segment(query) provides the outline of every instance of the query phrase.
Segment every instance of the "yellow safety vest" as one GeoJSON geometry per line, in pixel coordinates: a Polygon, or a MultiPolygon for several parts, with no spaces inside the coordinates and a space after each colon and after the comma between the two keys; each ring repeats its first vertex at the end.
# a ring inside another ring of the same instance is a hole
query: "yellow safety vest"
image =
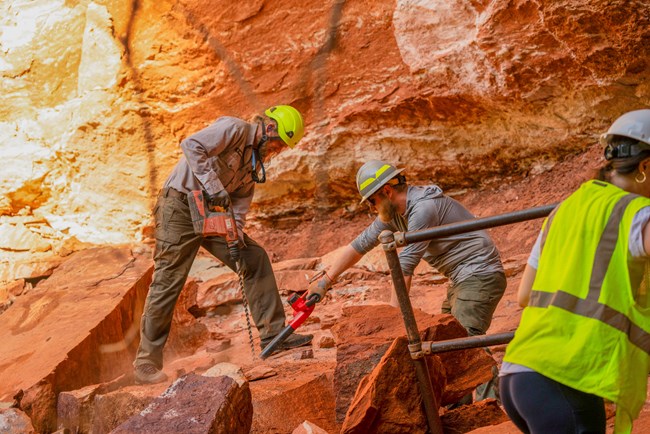
{"type": "Polygon", "coordinates": [[[539,269],[533,284],[529,305],[525,308],[513,341],[508,345],[504,361],[522,365],[569,387],[605,398],[617,404],[616,432],[631,432],[631,420],[637,417],[645,401],[650,361],[650,312],[641,285],[646,261],[631,258],[628,247],[629,233],[635,213],[645,206],[650,206],[650,199],[629,193],[609,183],[593,180],[585,183],[559,206],[544,222],[539,269]]]}

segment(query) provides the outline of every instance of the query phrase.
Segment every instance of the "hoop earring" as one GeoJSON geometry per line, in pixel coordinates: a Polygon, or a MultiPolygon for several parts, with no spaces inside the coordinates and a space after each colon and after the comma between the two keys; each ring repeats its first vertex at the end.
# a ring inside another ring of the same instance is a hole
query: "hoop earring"
{"type": "Polygon", "coordinates": [[[642,179],[639,179],[638,174],[635,177],[635,181],[640,184],[644,183],[646,180],[646,176],[645,172],[639,172],[643,175],[642,179]]]}

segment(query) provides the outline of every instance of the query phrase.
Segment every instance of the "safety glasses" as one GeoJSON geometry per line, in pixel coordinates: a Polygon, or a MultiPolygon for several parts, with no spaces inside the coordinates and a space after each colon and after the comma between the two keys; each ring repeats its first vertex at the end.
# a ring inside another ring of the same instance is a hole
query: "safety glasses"
{"type": "Polygon", "coordinates": [[[368,197],[366,201],[373,207],[376,207],[378,202],[379,202],[379,195],[381,191],[380,189],[379,191],[378,191],[369,197],[368,197]]]}
{"type": "Polygon", "coordinates": [[[272,122],[270,124],[266,126],[266,134],[268,138],[268,140],[283,140],[279,135],[277,126],[272,122]]]}

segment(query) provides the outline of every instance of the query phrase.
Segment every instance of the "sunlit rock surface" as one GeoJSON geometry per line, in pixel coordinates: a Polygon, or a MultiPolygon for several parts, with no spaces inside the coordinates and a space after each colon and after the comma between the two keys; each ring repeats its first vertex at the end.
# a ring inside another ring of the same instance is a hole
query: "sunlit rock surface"
{"type": "Polygon", "coordinates": [[[0,258],[4,272],[0,279],[37,278],[39,274],[16,270],[15,261],[66,254],[90,244],[139,241],[147,237],[155,195],[180,154],[178,143],[224,113],[247,118],[274,103],[291,103],[304,112],[308,133],[297,149],[285,151],[267,164],[269,182],[258,187],[252,217],[310,216],[322,209],[355,205],[354,173],[367,158],[384,158],[408,167],[407,176],[414,182],[436,182],[447,188],[460,188],[546,170],[563,157],[584,150],[622,111],[649,106],[650,11],[642,2],[579,1],[384,0],[368,3],[242,0],[238,2],[162,1],[153,2],[35,0],[0,2],[0,86],[4,100],[0,110],[0,258]]]}
{"type": "Polygon", "coordinates": [[[0,316],[0,340],[2,344],[0,355],[0,401],[7,402],[17,399],[34,423],[37,432],[50,432],[56,428],[56,397],[59,392],[114,379],[126,372],[132,372],[133,355],[138,344],[139,321],[152,271],[151,262],[148,256],[127,248],[104,247],[75,253],[48,279],[26,294],[20,296],[12,306],[0,316]]]}

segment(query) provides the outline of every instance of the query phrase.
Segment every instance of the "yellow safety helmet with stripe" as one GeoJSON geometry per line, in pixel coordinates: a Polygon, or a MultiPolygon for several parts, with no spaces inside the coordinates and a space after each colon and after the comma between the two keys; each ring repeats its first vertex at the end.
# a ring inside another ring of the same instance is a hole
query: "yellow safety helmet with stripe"
{"type": "Polygon", "coordinates": [[[397,175],[405,169],[397,169],[393,164],[378,160],[370,160],[360,167],[357,173],[356,178],[357,187],[362,199],[360,202],[361,204],[397,175]]]}
{"type": "Polygon", "coordinates": [[[299,111],[293,107],[288,105],[278,105],[268,108],[264,113],[278,124],[278,133],[281,139],[292,149],[304,135],[304,124],[303,119],[299,111]]]}

